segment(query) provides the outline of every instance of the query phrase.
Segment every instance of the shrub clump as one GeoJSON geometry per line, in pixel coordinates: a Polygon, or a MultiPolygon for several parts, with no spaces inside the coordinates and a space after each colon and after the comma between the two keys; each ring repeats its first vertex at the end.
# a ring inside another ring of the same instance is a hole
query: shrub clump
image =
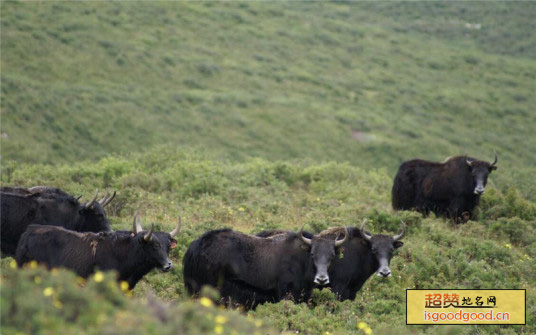
{"type": "Polygon", "coordinates": [[[1,333],[12,334],[22,333],[27,334],[152,334],[156,332],[160,334],[272,334],[276,333],[266,322],[242,315],[237,311],[230,311],[216,307],[209,298],[202,298],[197,301],[187,301],[179,304],[163,302],[152,295],[140,298],[133,297],[126,283],[117,284],[114,272],[99,272],[85,280],[66,270],[56,269],[49,271],[33,262],[21,270],[17,268],[15,261],[7,259],[2,262],[1,291],[1,333]]]}

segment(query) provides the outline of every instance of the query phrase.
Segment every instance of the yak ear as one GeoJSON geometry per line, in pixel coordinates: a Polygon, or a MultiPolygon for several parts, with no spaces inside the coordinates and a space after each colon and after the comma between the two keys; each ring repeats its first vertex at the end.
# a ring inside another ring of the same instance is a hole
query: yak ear
{"type": "Polygon", "coordinates": [[[490,166],[489,170],[491,171],[489,172],[496,170],[497,170],[498,167],[494,165],[492,166],[490,166]]]}
{"type": "Polygon", "coordinates": [[[404,243],[401,241],[395,241],[393,244],[394,248],[396,249],[402,247],[404,243]]]}

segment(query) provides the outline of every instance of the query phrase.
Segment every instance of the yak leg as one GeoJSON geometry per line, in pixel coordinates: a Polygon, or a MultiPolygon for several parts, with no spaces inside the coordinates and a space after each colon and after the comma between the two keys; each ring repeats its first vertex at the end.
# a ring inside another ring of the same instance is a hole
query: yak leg
{"type": "Polygon", "coordinates": [[[450,204],[448,208],[448,216],[452,219],[455,224],[459,224],[467,222],[467,221],[462,218],[463,214],[461,212],[460,214],[461,208],[460,202],[459,200],[455,200],[450,203],[450,204]]]}
{"type": "MultiPolygon", "coordinates": [[[[336,297],[339,301],[349,300],[353,300],[352,297],[352,293],[350,289],[342,285],[340,286],[338,286],[332,287],[332,290],[336,297]]],[[[354,299],[355,297],[355,292],[353,295],[354,299]]]]}

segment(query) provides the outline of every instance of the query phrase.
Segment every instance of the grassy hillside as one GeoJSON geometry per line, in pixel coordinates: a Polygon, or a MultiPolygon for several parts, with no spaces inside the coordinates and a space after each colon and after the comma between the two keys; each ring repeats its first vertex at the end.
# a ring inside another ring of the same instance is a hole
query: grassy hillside
{"type": "MultiPolygon", "coordinates": [[[[70,280],[49,278],[43,271],[29,269],[25,272],[9,269],[10,257],[2,261],[3,285],[9,287],[2,294],[2,324],[5,329],[42,329],[44,334],[51,329],[87,329],[88,334],[104,333],[119,314],[129,321],[146,305],[146,293],[151,292],[172,306],[163,307],[175,320],[163,323],[150,314],[147,321],[136,323],[141,331],[150,328],[162,333],[171,333],[179,327],[190,327],[192,332],[205,327],[213,327],[213,320],[201,321],[197,326],[187,322],[196,316],[188,309],[196,309],[187,296],[183,284],[181,260],[189,244],[209,229],[229,227],[245,232],[255,233],[266,228],[298,229],[304,222],[308,230],[317,231],[333,226],[357,226],[364,217],[370,219],[369,230],[376,233],[399,233],[401,218],[408,226],[404,246],[397,251],[391,263],[392,277],[382,280],[374,276],[365,284],[355,301],[337,302],[329,290],[315,291],[311,304],[295,305],[289,301],[262,306],[247,314],[267,327],[281,331],[299,331],[310,334],[338,333],[365,334],[356,325],[363,321],[377,334],[434,334],[450,328],[405,325],[405,290],[412,288],[527,288],[527,326],[459,326],[448,331],[458,334],[532,334],[536,329],[536,262],[536,203],[525,200],[513,189],[506,193],[491,187],[484,196],[478,221],[456,226],[442,219],[426,218],[411,212],[393,212],[389,206],[391,178],[384,169],[366,170],[340,163],[308,164],[249,159],[242,163],[214,161],[199,153],[161,150],[148,154],[105,159],[93,164],[78,164],[67,166],[24,165],[12,173],[7,184],[24,185],[60,185],[72,193],[90,196],[95,188],[119,191],[108,212],[114,229],[129,229],[134,211],[140,208],[144,224],[155,222],[158,230],[172,231],[179,213],[183,216],[183,229],[178,238],[178,247],[170,254],[176,268],[170,273],[152,272],[139,283],[132,299],[118,298],[116,291],[93,292],[94,278],[81,293],[83,301],[93,296],[97,300],[73,320],[69,313],[75,288],[70,288],[62,295],[55,296],[65,308],[53,308],[47,297],[27,308],[27,299],[33,292],[65,285],[70,280]],[[54,310],[54,318],[48,325],[37,318],[23,326],[20,314],[34,310],[54,310]],[[31,283],[37,272],[49,284],[31,283]],[[88,320],[103,319],[91,327],[84,326],[88,320]],[[112,309],[106,316],[99,316],[100,311],[112,309]]],[[[237,318],[235,325],[225,327],[227,332],[251,333],[236,325],[241,323],[237,318]]],[[[206,310],[214,318],[220,311],[206,310]]],[[[224,314],[229,318],[240,316],[224,314]]]]}
{"type": "Polygon", "coordinates": [[[533,175],[534,158],[536,114],[531,110],[536,101],[534,96],[536,40],[532,32],[536,4],[528,2],[510,3],[325,3],[207,3],[185,2],[129,3],[2,2],[1,21],[2,67],[2,163],[25,162],[61,163],[97,159],[109,154],[149,150],[156,145],[211,148],[215,155],[236,159],[257,156],[269,159],[303,159],[346,161],[365,168],[386,167],[392,174],[401,161],[415,156],[439,161],[450,155],[467,153],[489,161],[497,149],[501,165],[501,186],[515,183],[527,195],[536,194],[534,183],[518,183],[519,177],[533,175]]]}
{"type": "Polygon", "coordinates": [[[365,334],[370,327],[374,334],[532,334],[536,333],[536,150],[536,94],[535,2],[305,2],[23,2],[1,1],[0,6],[0,76],[1,185],[52,185],[88,199],[96,187],[119,192],[107,211],[114,229],[129,229],[133,213],[140,208],[145,225],[155,221],[157,229],[171,231],[180,213],[185,224],[171,257],[176,267],[171,273],[152,272],[130,293],[121,292],[109,274],[94,276],[84,284],[66,271],[49,273],[40,268],[12,269],[12,258],[1,259],[1,333],[153,334],[258,333],[365,334]],[[304,223],[315,233],[330,226],[357,225],[368,217],[371,232],[398,233],[401,218],[409,224],[404,246],[398,250],[391,264],[393,276],[383,281],[373,275],[353,302],[336,302],[329,290],[314,291],[312,303],[295,305],[287,301],[263,306],[245,315],[188,299],[183,286],[181,261],[188,244],[210,229],[229,227],[252,234],[267,228],[297,229],[304,223]],[[439,161],[448,156],[465,153],[489,161],[496,150],[499,156],[498,171],[492,173],[476,220],[456,227],[444,220],[408,212],[393,212],[390,206],[390,191],[394,174],[401,161],[416,157],[439,161]],[[405,326],[405,292],[409,288],[527,288],[527,326],[405,326]]]}

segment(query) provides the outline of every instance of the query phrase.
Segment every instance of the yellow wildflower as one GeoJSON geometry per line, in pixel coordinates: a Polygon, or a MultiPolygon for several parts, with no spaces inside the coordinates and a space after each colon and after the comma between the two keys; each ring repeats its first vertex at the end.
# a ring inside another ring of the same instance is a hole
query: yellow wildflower
{"type": "Polygon", "coordinates": [[[368,325],[364,322],[359,322],[357,326],[358,329],[363,329],[368,327],[368,325]]]}
{"type": "Polygon", "coordinates": [[[48,287],[43,290],[43,295],[48,297],[49,296],[50,296],[54,294],[54,291],[52,287],[48,287]]]}
{"type": "Polygon", "coordinates": [[[55,299],[53,302],[53,306],[57,308],[57,309],[61,309],[63,306],[63,305],[60,300],[55,299]]]}
{"type": "Polygon", "coordinates": [[[511,244],[507,243],[504,245],[504,246],[509,249],[511,249],[511,244]]]}
{"type": "Polygon", "coordinates": [[[217,317],[216,315],[215,321],[216,323],[223,324],[227,322],[227,318],[226,317],[222,315],[218,315],[217,317]]]}
{"type": "Polygon", "coordinates": [[[213,303],[209,298],[203,297],[199,299],[200,304],[206,307],[210,307],[213,306],[213,303]]]}
{"type": "Polygon", "coordinates": [[[13,259],[10,263],[10,268],[12,269],[16,269],[17,267],[17,262],[14,260],[13,259]]]}
{"type": "Polygon", "coordinates": [[[261,327],[263,323],[262,320],[257,320],[253,323],[255,323],[256,327],[261,327]]]}
{"type": "Polygon", "coordinates": [[[224,327],[220,325],[216,325],[214,329],[214,333],[217,334],[222,334],[224,330],[223,328],[224,327]]]}
{"type": "Polygon", "coordinates": [[[104,279],[104,275],[101,271],[97,271],[94,277],[95,282],[99,283],[103,281],[104,279]]]}
{"type": "Polygon", "coordinates": [[[37,261],[33,260],[29,263],[29,267],[32,269],[38,268],[37,267],[38,264],[37,261]]]}
{"type": "Polygon", "coordinates": [[[129,285],[127,281],[121,281],[120,283],[120,287],[123,292],[127,292],[129,289],[129,285]]]}
{"type": "Polygon", "coordinates": [[[41,278],[40,276],[36,276],[35,278],[34,276],[34,283],[39,284],[42,282],[41,278]]]}

